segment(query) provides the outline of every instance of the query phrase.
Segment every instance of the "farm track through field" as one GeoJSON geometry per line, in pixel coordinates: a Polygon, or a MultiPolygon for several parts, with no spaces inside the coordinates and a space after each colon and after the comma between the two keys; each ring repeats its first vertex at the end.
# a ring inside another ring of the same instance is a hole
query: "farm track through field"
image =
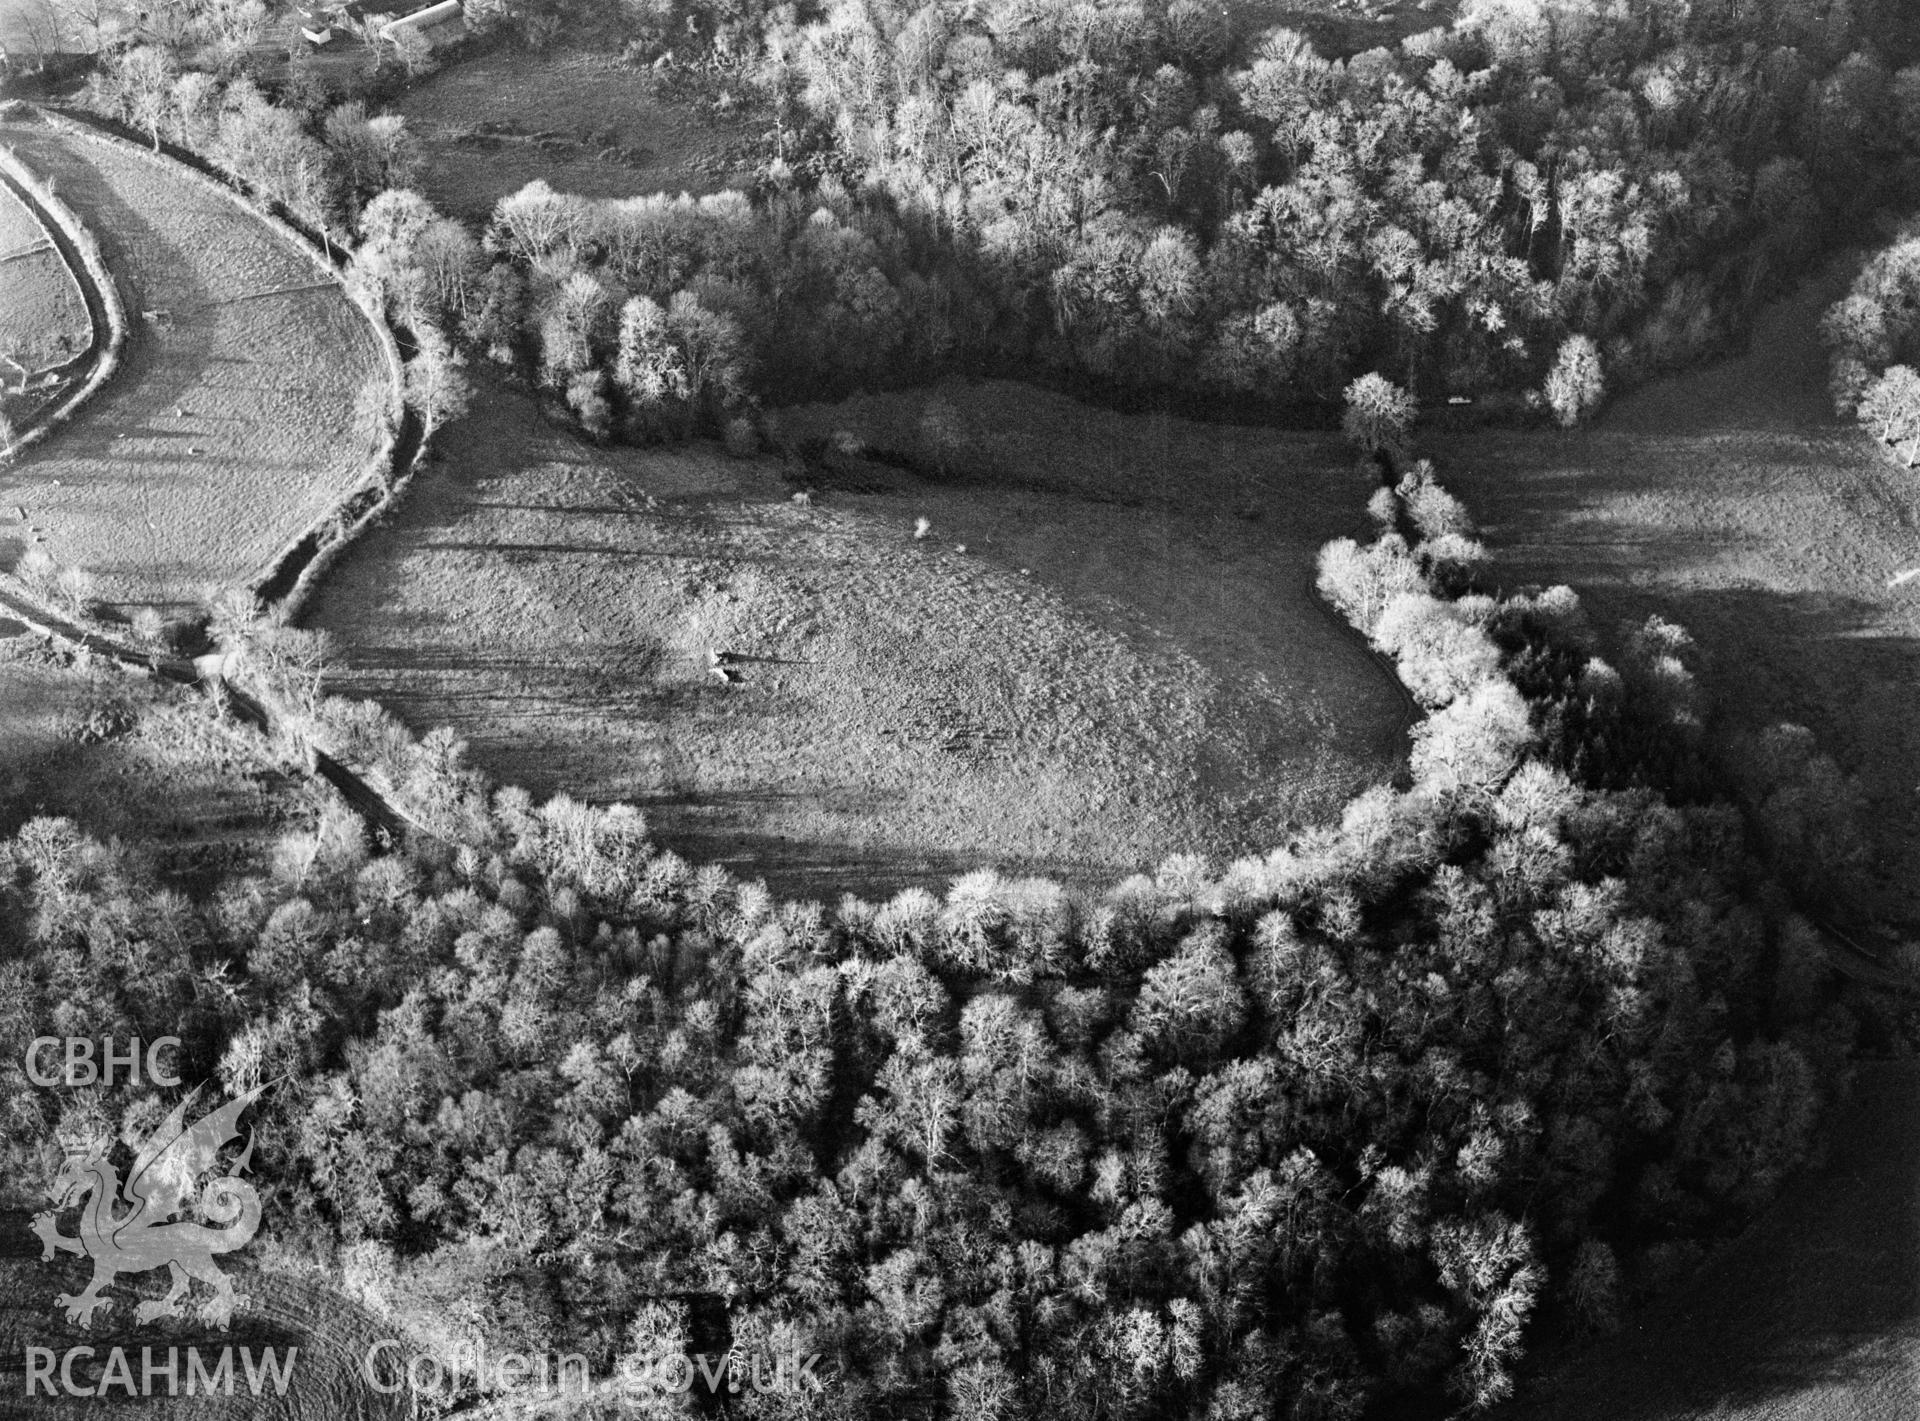
{"type": "Polygon", "coordinates": [[[31,169],[52,181],[98,242],[122,290],[131,328],[118,373],[67,424],[0,474],[0,508],[25,507],[26,518],[0,518],[0,570],[10,570],[36,541],[61,565],[80,565],[94,574],[101,599],[122,608],[191,609],[221,586],[251,584],[288,545],[367,479],[384,437],[393,381],[371,321],[296,243],[171,161],[115,141],[61,132],[42,121],[0,124],[0,135],[31,169]]]}

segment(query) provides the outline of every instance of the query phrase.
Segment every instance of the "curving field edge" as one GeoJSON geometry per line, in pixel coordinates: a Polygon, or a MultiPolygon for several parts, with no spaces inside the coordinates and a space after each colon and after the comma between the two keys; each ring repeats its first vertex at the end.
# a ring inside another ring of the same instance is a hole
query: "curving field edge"
{"type": "Polygon", "coordinates": [[[84,359],[92,367],[74,391],[34,417],[0,453],[0,458],[11,458],[49,435],[72,417],[118,368],[128,331],[126,313],[116,284],[102,257],[96,239],[70,208],[10,149],[0,145],[0,179],[42,227],[82,294],[92,328],[92,344],[84,359]]]}
{"type": "Polygon", "coordinates": [[[342,497],[286,542],[250,579],[247,590],[292,616],[313,585],[308,572],[334,555],[386,507],[413,464],[420,440],[404,404],[403,360],[392,330],[345,279],[339,265],[309,237],[232,178],[216,175],[195,155],[177,155],[167,143],[158,150],[129,138],[97,116],[40,105],[33,110],[50,129],[67,137],[110,146],[216,194],[274,232],[286,246],[300,253],[325,279],[337,284],[373,332],[389,380],[382,438],[366,462],[362,476],[342,497]],[[267,592],[280,582],[291,582],[286,593],[270,598],[267,592]]]}

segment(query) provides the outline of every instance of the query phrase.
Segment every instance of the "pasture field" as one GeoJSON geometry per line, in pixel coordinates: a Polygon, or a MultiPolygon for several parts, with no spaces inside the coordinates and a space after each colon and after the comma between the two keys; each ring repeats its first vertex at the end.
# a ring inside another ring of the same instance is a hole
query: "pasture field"
{"type": "MultiPolygon", "coordinates": [[[[1292,438],[1136,421],[1073,409],[1087,438],[1119,460],[1110,487],[1094,487],[1090,470],[1035,465],[1025,488],[1011,469],[983,462],[977,484],[936,485],[874,466],[869,489],[796,503],[776,461],[728,458],[706,444],[661,452],[595,449],[540,421],[526,395],[491,387],[444,439],[393,520],[360,542],[322,584],[305,620],[339,639],[344,665],[331,690],[381,700],[417,730],[450,724],[492,775],[532,790],[641,805],[662,844],[798,894],[879,893],[988,865],[1104,883],[1182,850],[1222,857],[1266,850],[1394,767],[1405,707],[1391,678],[1310,595],[1311,548],[1352,526],[1362,487],[1314,462],[1327,448],[1292,438]],[[708,666],[713,651],[731,654],[729,685],[708,666]]],[[[1067,418],[1067,404],[1038,395],[1002,416],[1009,423],[1067,418]]]]}
{"type": "Polygon", "coordinates": [[[598,198],[683,190],[700,196],[750,179],[758,127],[751,122],[718,120],[659,94],[660,81],[648,70],[629,67],[613,56],[564,51],[546,57],[502,50],[457,61],[413,88],[395,106],[421,141],[428,163],[418,186],[442,211],[483,220],[500,199],[539,177],[561,191],[598,198]]]}
{"type": "Polygon", "coordinates": [[[84,299],[74,277],[35,220],[12,191],[0,185],[0,358],[0,381],[16,389],[21,367],[33,373],[72,359],[87,350],[92,334],[84,299]]]}
{"type": "Polygon", "coordinates": [[[0,570],[11,570],[36,538],[57,563],[92,571],[101,600],[122,609],[151,604],[168,611],[196,606],[222,585],[250,583],[278,552],[364,478],[381,436],[389,377],[369,319],[288,238],[183,174],[118,145],[62,136],[35,121],[0,123],[0,133],[88,225],[122,287],[131,327],[119,370],[68,425],[0,472],[0,570]]]}
{"type": "Polygon", "coordinates": [[[1920,917],[1912,892],[1920,869],[1920,718],[1914,715],[1914,688],[1920,684],[1920,579],[1892,585],[1898,574],[1920,565],[1920,480],[1887,461],[1854,426],[1831,413],[1817,322],[1845,286],[1839,269],[1763,313],[1744,356],[1644,386],[1578,433],[1489,431],[1427,441],[1441,460],[1443,477],[1480,520],[1504,582],[1556,581],[1576,587],[1602,631],[1658,613],[1687,627],[1701,646],[1703,675],[1721,729],[1730,735],[1787,719],[1806,724],[1843,767],[1861,779],[1890,913],[1920,917]]]}

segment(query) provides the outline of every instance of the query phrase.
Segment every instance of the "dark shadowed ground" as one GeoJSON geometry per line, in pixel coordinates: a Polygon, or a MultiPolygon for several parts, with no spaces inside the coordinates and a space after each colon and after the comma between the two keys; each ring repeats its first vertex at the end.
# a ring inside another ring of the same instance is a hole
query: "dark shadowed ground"
{"type": "Polygon", "coordinates": [[[1806,724],[1867,793],[1888,913],[1907,914],[1920,857],[1920,721],[1913,703],[1920,676],[1920,578],[1890,587],[1897,574],[1920,567],[1920,475],[1899,469],[1827,404],[1825,356],[1815,333],[1819,314],[1845,284],[1837,271],[1763,315],[1747,354],[1695,373],[1663,380],[1619,402],[1591,430],[1474,434],[1435,442],[1445,479],[1480,520],[1506,583],[1562,582],[1575,586],[1603,633],[1656,612],[1687,627],[1698,641],[1720,731],[1729,735],[1789,719],[1806,724]]]}
{"type": "Polygon", "coordinates": [[[1920,1414],[1920,1074],[1920,1065],[1878,1064],[1863,1070],[1855,1098],[1833,1121],[1830,1157],[1792,1181],[1768,1213],[1684,1286],[1631,1320],[1623,1331],[1580,1356],[1546,1364],[1547,1376],[1494,1415],[1501,1421],[1868,1421],[1906,1421],[1920,1414]]]}
{"type": "MultiPolygon", "coordinates": [[[[1866,790],[1880,873],[1881,912],[1910,917],[1920,856],[1920,720],[1913,701],[1920,684],[1920,578],[1894,588],[1889,581],[1920,562],[1920,478],[1897,468],[1828,407],[1816,320],[1846,279],[1836,272],[1766,313],[1745,356],[1650,386],[1618,403],[1589,431],[1465,435],[1439,444],[1445,479],[1481,520],[1509,586],[1532,581],[1573,584],[1603,632],[1658,612],[1687,626],[1697,638],[1721,736],[1791,718],[1807,725],[1866,790]]],[[[1920,1416],[1920,1071],[1911,1064],[1867,1066],[1856,1100],[1830,1123],[1830,1157],[1792,1182],[1776,1205],[1699,1275],[1590,1352],[1543,1360],[1544,1375],[1497,1415],[1501,1421],[1889,1421],[1920,1416]]]]}

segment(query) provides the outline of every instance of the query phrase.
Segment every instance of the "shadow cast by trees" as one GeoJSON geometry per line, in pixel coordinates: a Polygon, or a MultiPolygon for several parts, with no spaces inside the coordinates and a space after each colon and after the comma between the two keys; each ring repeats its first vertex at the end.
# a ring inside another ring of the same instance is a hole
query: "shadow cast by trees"
{"type": "MultiPolygon", "coordinates": [[[[1915,785],[1920,783],[1920,730],[1911,717],[1911,690],[1920,665],[1920,586],[1889,584],[1920,559],[1920,488],[1853,434],[1807,416],[1778,431],[1728,430],[1723,420],[1660,438],[1609,417],[1590,432],[1569,436],[1514,433],[1471,444],[1443,440],[1440,459],[1450,481],[1480,518],[1496,555],[1492,577],[1507,588],[1532,583],[1565,583],[1577,589],[1603,644],[1617,644],[1617,629],[1658,614],[1690,632],[1715,730],[1736,734],[1786,720],[1809,726],[1875,804],[1872,829],[1888,862],[1913,859],[1915,785]]],[[[1719,368],[1738,373],[1746,359],[1719,368]]]]}
{"type": "Polygon", "coordinates": [[[1500,1421],[1670,1421],[1683,1417],[1799,1414],[1792,1399],[1819,1391],[1821,1416],[1891,1417],[1911,1414],[1920,1341],[1920,1221],[1913,1204],[1920,1191],[1920,1069],[1907,1062],[1864,1066],[1854,1099],[1831,1120],[1827,1159],[1797,1176],[1762,1217],[1680,1288],[1629,1319],[1622,1331],[1577,1357],[1542,1358],[1545,1376],[1492,1416],[1500,1421]]]}

